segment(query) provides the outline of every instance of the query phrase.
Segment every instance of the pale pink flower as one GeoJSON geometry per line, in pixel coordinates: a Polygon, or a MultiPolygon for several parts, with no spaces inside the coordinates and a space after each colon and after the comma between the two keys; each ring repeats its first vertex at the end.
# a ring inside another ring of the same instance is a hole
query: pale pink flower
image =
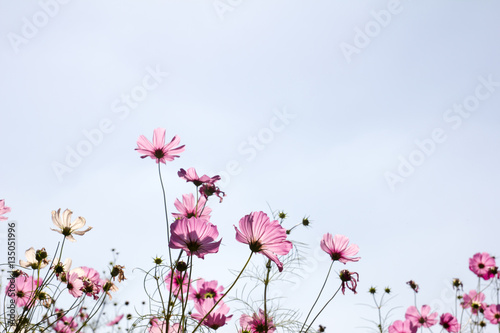
{"type": "MultiPolygon", "coordinates": [[[[148,333],[167,333],[166,330],[167,326],[165,321],[160,321],[156,318],[152,318],[150,322],[152,324],[151,325],[148,329],[148,333]]],[[[176,333],[183,332],[181,327],[177,322],[176,324],[172,324],[169,326],[168,333],[176,333]]]]}
{"type": "Polygon", "coordinates": [[[448,313],[445,313],[441,315],[439,324],[446,330],[451,333],[458,333],[460,330],[460,325],[457,320],[452,314],[448,313]]]}
{"type": "Polygon", "coordinates": [[[342,293],[345,294],[345,291],[346,287],[354,292],[354,294],[357,294],[356,287],[357,289],[357,283],[359,280],[359,274],[355,272],[351,272],[345,269],[340,271],[339,276],[342,282],[342,293]]]}
{"type": "Polygon", "coordinates": [[[0,221],[7,220],[8,218],[4,216],[1,215],[3,215],[10,212],[11,210],[11,208],[5,206],[5,201],[6,200],[2,199],[0,201],[0,221]]]}
{"type": "Polygon", "coordinates": [[[217,253],[221,242],[221,240],[217,241],[215,240],[219,235],[217,227],[204,219],[194,217],[189,219],[183,218],[177,220],[171,224],[171,236],[169,246],[174,249],[181,249],[185,251],[187,255],[195,255],[204,260],[204,256],[209,253],[217,253]]]}
{"type": "Polygon", "coordinates": [[[500,324],[500,305],[498,304],[492,304],[485,309],[484,314],[485,318],[490,321],[491,324],[495,325],[500,324]]]}
{"type": "Polygon", "coordinates": [[[25,275],[21,275],[16,278],[14,282],[10,279],[6,289],[6,294],[13,299],[16,305],[20,307],[28,306],[33,306],[33,302],[32,299],[34,291],[43,283],[43,280],[41,279],[36,280],[29,276],[25,275]]]}
{"type": "Polygon", "coordinates": [[[182,287],[182,294],[186,293],[187,292],[188,280],[188,274],[185,272],[175,271],[172,279],[172,270],[170,270],[168,274],[164,279],[166,287],[167,290],[171,291],[174,295],[180,299],[182,298],[181,291],[180,287],[181,289],[182,287]],[[171,285],[171,279],[172,281],[172,288],[171,285]]]}
{"type": "Polygon", "coordinates": [[[438,313],[435,312],[430,314],[431,310],[430,306],[426,305],[423,305],[420,312],[418,310],[415,306],[410,306],[407,310],[405,316],[406,319],[411,321],[414,326],[420,327],[422,326],[428,328],[436,324],[437,320],[438,313]]]}
{"type": "Polygon", "coordinates": [[[235,226],[236,234],[236,240],[243,243],[248,244],[252,252],[257,253],[261,253],[274,262],[275,262],[280,272],[283,270],[283,265],[279,260],[277,255],[287,255],[293,246],[291,242],[286,239],[286,231],[277,220],[271,221],[267,215],[262,211],[260,212],[253,212],[250,214],[243,217],[239,222],[239,227],[241,231],[235,226]]]}
{"type": "Polygon", "coordinates": [[[141,158],[151,157],[151,158],[156,160],[156,163],[162,163],[166,164],[166,161],[173,161],[175,157],[180,157],[177,155],[185,150],[184,145],[174,148],[174,146],[178,145],[181,139],[177,136],[174,136],[170,143],[165,144],[165,134],[166,130],[161,128],[154,129],[153,138],[153,143],[150,142],[145,136],[141,135],[137,142],[138,148],[134,149],[140,153],[145,155],[141,156],[141,158]]]}
{"type": "Polygon", "coordinates": [[[473,257],[469,259],[469,269],[477,275],[477,276],[487,280],[494,276],[496,274],[490,274],[490,269],[495,268],[496,265],[494,257],[491,257],[488,253],[484,252],[482,253],[476,253],[473,257]]]}
{"type": "Polygon", "coordinates": [[[108,326],[113,326],[119,323],[124,316],[124,314],[123,314],[116,316],[114,319],[106,324],[108,326]]]}
{"type": "Polygon", "coordinates": [[[218,282],[216,280],[210,281],[206,281],[203,279],[198,279],[196,285],[196,289],[193,285],[190,292],[189,299],[194,300],[201,303],[208,298],[214,299],[216,302],[220,299],[223,294],[224,286],[218,286],[218,282]]]}
{"type": "Polygon", "coordinates": [[[333,261],[339,261],[345,264],[350,261],[352,262],[356,262],[360,260],[360,257],[352,257],[357,254],[359,250],[358,246],[354,244],[349,245],[349,240],[346,236],[340,235],[336,235],[332,238],[332,234],[328,233],[324,235],[322,240],[320,244],[322,250],[329,254],[333,261]]]}
{"type": "Polygon", "coordinates": [[[471,312],[474,314],[478,314],[479,311],[485,309],[486,305],[484,302],[485,298],[485,296],[482,292],[478,293],[477,292],[476,290],[472,290],[467,294],[466,292],[463,296],[463,300],[461,304],[461,305],[464,309],[471,308],[471,312]]]}
{"type": "Polygon", "coordinates": [[[266,316],[263,310],[259,308],[259,314],[255,313],[251,316],[244,314],[241,315],[240,320],[240,325],[242,328],[242,332],[248,331],[252,333],[261,332],[265,332],[272,333],[276,331],[276,328],[271,317],[267,316],[267,328],[266,325],[266,316]]]}
{"type": "Polygon", "coordinates": [[[416,333],[418,329],[418,327],[412,324],[410,320],[405,320],[404,322],[400,320],[396,320],[388,329],[389,333],[416,333]]]}
{"type": "Polygon", "coordinates": [[[230,309],[223,301],[220,301],[217,307],[205,317],[205,316],[212,308],[216,302],[213,298],[207,298],[203,303],[195,302],[195,308],[198,313],[193,313],[192,316],[195,319],[199,321],[205,318],[202,324],[215,330],[225,325],[232,317],[232,315],[228,316],[227,315],[230,309]]]}
{"type": "Polygon", "coordinates": [[[84,285],[83,281],[80,279],[77,273],[70,273],[66,275],[67,283],[67,288],[69,292],[72,296],[76,298],[80,297],[83,293],[82,289],[84,285]]]}
{"type": "Polygon", "coordinates": [[[202,197],[196,202],[193,194],[184,194],[182,197],[182,204],[177,198],[174,203],[174,204],[177,209],[180,213],[171,213],[176,218],[180,218],[184,217],[187,218],[196,217],[204,219],[208,221],[210,218],[211,208],[205,206],[206,204],[206,198],[202,197]]]}
{"type": "Polygon", "coordinates": [[[70,275],[73,273],[77,274],[79,279],[83,282],[83,286],[80,290],[88,296],[92,296],[94,299],[98,299],[98,294],[101,292],[102,288],[101,280],[99,274],[95,269],[83,266],[78,268],[71,270],[70,275]]]}
{"type": "Polygon", "coordinates": [[[190,167],[187,171],[181,168],[179,172],[178,171],[178,176],[186,180],[186,182],[191,182],[197,187],[198,187],[203,184],[213,184],[221,179],[222,178],[218,175],[211,177],[204,175],[201,177],[198,176],[195,169],[190,167]]]}
{"type": "Polygon", "coordinates": [[[70,316],[64,316],[60,318],[59,318],[53,328],[58,333],[70,333],[76,331],[76,326],[77,328],[78,324],[74,318],[70,316]]]}
{"type": "Polygon", "coordinates": [[[52,211],[52,220],[55,226],[56,226],[60,229],[50,229],[64,235],[68,240],[74,242],[76,241],[73,236],[73,234],[79,235],[81,236],[92,229],[92,227],[88,227],[87,229],[80,231],[76,231],[79,229],[84,227],[86,223],[85,219],[83,217],[79,217],[73,222],[71,222],[72,212],[71,210],[67,209],[61,214],[61,209],[58,209],[58,211],[52,211]]]}

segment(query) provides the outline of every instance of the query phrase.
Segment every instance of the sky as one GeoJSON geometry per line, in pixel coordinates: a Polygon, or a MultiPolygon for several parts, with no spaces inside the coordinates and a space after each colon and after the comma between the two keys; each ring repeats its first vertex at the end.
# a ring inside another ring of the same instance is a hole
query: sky
{"type": "MultiPolygon", "coordinates": [[[[229,285],[233,278],[230,272],[241,268],[249,254],[248,247],[236,241],[233,225],[252,211],[285,211],[289,227],[308,217],[312,225],[290,235],[291,241],[306,243],[300,280],[290,275],[287,282],[271,286],[273,295],[287,295],[286,305],[307,313],[326,275],[331,260],[318,246],[324,233],[343,234],[360,247],[360,262],[333,265],[336,273],[345,268],[359,273],[358,294],[338,295],[315,323],[327,326],[327,332],[366,332],[378,313],[364,304],[373,304],[367,289],[391,286],[394,297],[386,308],[399,307],[392,312],[391,320],[403,319],[405,308],[413,303],[413,294],[405,283],[412,278],[419,284],[418,305],[428,304],[441,313],[452,311],[454,304],[450,291],[451,278],[462,278],[466,291],[475,288],[477,281],[468,269],[468,258],[479,251],[499,255],[498,239],[499,225],[500,71],[500,3],[493,1],[306,1],[290,0],[259,1],[231,0],[183,1],[106,1],[48,0],[15,2],[0,0],[0,139],[3,157],[0,166],[0,196],[12,210],[8,217],[17,224],[18,259],[31,247],[55,250],[60,235],[52,231],[51,210],[69,208],[94,229],[65,248],[65,256],[73,258],[73,266],[92,266],[102,270],[112,258],[111,248],[120,253],[118,261],[125,266],[128,279],[114,298],[140,303],[141,269],[152,268],[152,257],[167,256],[163,202],[156,163],[134,152],[140,134],[151,139],[154,128],[166,128],[167,141],[177,134],[186,148],[179,159],[162,166],[169,211],[174,212],[173,201],[194,189],[177,176],[178,169],[195,167],[200,174],[221,175],[220,188],[227,194],[222,203],[211,199],[212,219],[223,240],[218,254],[195,260],[194,275],[229,285]]],[[[334,293],[340,282],[334,273],[329,279],[322,302],[334,293]]],[[[237,315],[221,332],[234,332],[237,315]]],[[[2,227],[0,241],[5,245],[7,229],[2,227]]],[[[262,264],[263,259],[256,256],[251,263],[262,264]]]]}

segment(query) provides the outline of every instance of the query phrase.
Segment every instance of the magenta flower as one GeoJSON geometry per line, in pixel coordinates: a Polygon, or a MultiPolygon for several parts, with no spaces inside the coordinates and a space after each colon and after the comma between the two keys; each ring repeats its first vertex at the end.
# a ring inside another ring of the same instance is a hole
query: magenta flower
{"type": "Polygon", "coordinates": [[[16,277],[15,281],[10,280],[6,288],[6,294],[13,299],[16,305],[20,307],[29,306],[33,306],[32,300],[33,294],[37,287],[43,283],[42,279],[35,280],[30,276],[25,275],[21,275],[16,277]]]}
{"type": "Polygon", "coordinates": [[[486,306],[487,305],[483,303],[485,299],[485,295],[483,293],[479,292],[478,294],[476,290],[472,290],[467,294],[466,292],[463,296],[463,301],[461,305],[464,309],[471,308],[471,312],[474,314],[478,314],[478,311],[483,310],[484,310],[486,306]]]}
{"type": "Polygon", "coordinates": [[[215,184],[215,182],[220,180],[222,178],[218,175],[214,176],[215,177],[210,177],[206,175],[204,175],[201,177],[198,176],[195,169],[190,167],[187,171],[181,168],[179,172],[178,171],[178,176],[186,180],[186,182],[191,182],[197,187],[198,187],[203,184],[215,184]]]}
{"type": "Polygon", "coordinates": [[[221,240],[215,241],[219,234],[216,226],[205,220],[200,218],[193,217],[189,219],[185,218],[179,219],[171,224],[171,236],[169,246],[174,249],[181,249],[185,251],[187,255],[195,255],[202,259],[204,259],[205,254],[212,253],[217,253],[221,242],[221,240]]]}
{"type": "Polygon", "coordinates": [[[213,299],[217,301],[222,297],[224,288],[223,286],[218,286],[218,282],[216,280],[210,281],[206,281],[203,279],[199,279],[196,284],[196,288],[192,287],[190,292],[189,299],[193,300],[200,303],[204,302],[204,300],[208,298],[213,299]]]}
{"type": "Polygon", "coordinates": [[[242,328],[242,332],[265,332],[272,333],[276,331],[276,328],[271,317],[267,316],[267,328],[265,324],[266,319],[264,311],[261,309],[259,309],[259,314],[255,313],[251,316],[244,314],[241,315],[240,320],[240,325],[242,328]]]}
{"type": "Polygon", "coordinates": [[[431,314],[429,314],[431,310],[430,306],[426,305],[423,305],[420,312],[418,310],[415,306],[410,306],[407,310],[405,315],[406,319],[411,321],[412,324],[418,327],[422,326],[428,328],[436,324],[437,320],[438,313],[435,312],[431,314]]]}
{"type": "Polygon", "coordinates": [[[58,319],[54,327],[55,332],[60,333],[70,333],[76,331],[76,326],[77,328],[78,324],[74,318],[70,316],[66,317],[67,316],[62,316],[62,317],[58,319]]]}
{"type": "Polygon", "coordinates": [[[220,200],[220,202],[222,202],[225,195],[226,194],[222,191],[214,184],[205,183],[200,187],[199,191],[202,196],[206,199],[211,196],[215,194],[220,200]]]}
{"type": "Polygon", "coordinates": [[[113,326],[119,323],[124,316],[124,314],[116,316],[113,320],[106,324],[108,326],[113,326]]]}
{"type": "Polygon", "coordinates": [[[396,320],[388,329],[389,333],[416,333],[418,329],[417,326],[413,325],[410,320],[405,320],[404,322],[400,320],[396,320]]]}
{"type": "Polygon", "coordinates": [[[180,213],[171,213],[176,218],[183,218],[183,217],[187,218],[196,217],[204,219],[208,221],[210,218],[211,208],[205,206],[206,204],[206,198],[202,197],[196,202],[193,194],[184,194],[182,200],[182,204],[177,198],[174,203],[174,204],[177,209],[180,213]]]}
{"type": "Polygon", "coordinates": [[[170,270],[168,274],[165,278],[165,283],[167,290],[170,290],[174,295],[175,296],[182,299],[182,295],[180,295],[181,287],[182,289],[182,294],[183,294],[187,291],[188,281],[188,275],[184,272],[176,271],[175,270],[173,280],[172,277],[172,271],[170,270]],[[171,285],[171,279],[172,281],[172,288],[171,285]]]}
{"type": "Polygon", "coordinates": [[[499,304],[493,305],[495,304],[492,304],[485,309],[484,314],[485,318],[491,322],[491,324],[495,325],[500,324],[500,306],[499,304]]]}
{"type": "Polygon", "coordinates": [[[481,253],[476,253],[473,257],[469,259],[469,269],[473,272],[479,277],[481,277],[486,280],[488,280],[496,274],[490,274],[490,269],[495,268],[496,264],[495,259],[485,252],[481,253]]]}
{"type": "Polygon", "coordinates": [[[0,201],[0,221],[7,220],[8,218],[4,216],[1,215],[3,215],[10,212],[11,210],[11,208],[5,206],[5,200],[3,199],[1,200],[0,201]]]}
{"type": "Polygon", "coordinates": [[[253,212],[250,214],[243,217],[239,222],[239,227],[241,231],[235,226],[236,234],[236,240],[243,243],[248,244],[252,252],[257,253],[261,253],[274,262],[275,262],[280,272],[283,270],[283,265],[279,260],[277,255],[287,255],[293,246],[291,242],[286,240],[286,230],[281,226],[277,220],[271,221],[267,215],[262,211],[260,212],[253,212]]]}
{"type": "Polygon", "coordinates": [[[198,313],[193,313],[192,316],[195,319],[199,321],[205,318],[202,324],[215,330],[225,325],[232,317],[232,315],[228,316],[227,315],[230,309],[223,301],[220,301],[218,307],[211,312],[206,317],[206,315],[212,308],[216,302],[213,298],[207,298],[203,303],[195,302],[195,308],[198,313]]]}
{"type": "Polygon", "coordinates": [[[358,254],[359,248],[356,244],[348,245],[349,240],[346,236],[340,235],[336,235],[332,238],[332,234],[328,233],[324,235],[322,240],[320,244],[322,250],[329,254],[333,261],[339,261],[345,264],[350,261],[355,262],[359,261],[360,257],[351,257],[358,254]]]}
{"type": "Polygon", "coordinates": [[[342,293],[345,294],[345,291],[346,287],[354,292],[354,294],[357,294],[356,287],[357,289],[357,283],[359,280],[359,274],[355,272],[352,272],[352,273],[347,270],[341,270],[339,274],[339,276],[342,282],[342,293]]]}
{"type": "Polygon", "coordinates": [[[451,333],[458,333],[460,330],[460,325],[457,320],[452,314],[448,313],[445,313],[441,315],[439,324],[443,326],[444,329],[451,333]]]}
{"type": "Polygon", "coordinates": [[[170,143],[165,144],[165,129],[159,128],[154,130],[153,137],[153,143],[150,142],[145,136],[141,135],[137,142],[138,148],[134,149],[140,153],[145,155],[141,156],[141,158],[151,157],[152,159],[156,159],[156,163],[162,163],[166,164],[166,161],[173,161],[179,155],[175,155],[184,151],[184,145],[174,148],[173,147],[179,144],[180,140],[179,136],[174,136],[170,143]]]}

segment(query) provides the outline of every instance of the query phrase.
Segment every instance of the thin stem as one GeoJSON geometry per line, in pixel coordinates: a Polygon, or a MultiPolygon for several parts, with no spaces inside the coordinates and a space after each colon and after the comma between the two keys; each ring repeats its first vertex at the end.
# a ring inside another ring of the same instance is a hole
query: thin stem
{"type": "Polygon", "coordinates": [[[205,315],[199,322],[198,324],[192,332],[193,333],[197,330],[206,318],[216,307],[222,300],[230,291],[234,286],[238,280],[241,276],[243,272],[246,268],[249,263],[251,258],[253,254],[253,252],[252,251],[248,259],[243,268],[238,275],[235,280],[225,293],[219,299],[210,310],[205,315]]]}
{"type": "Polygon", "coordinates": [[[265,333],[268,333],[268,324],[267,305],[267,289],[269,282],[269,278],[271,267],[271,260],[268,260],[267,265],[266,263],[267,272],[266,277],[264,283],[265,286],[264,291],[264,305],[265,323],[265,333]]]}
{"type": "MultiPolygon", "coordinates": [[[[167,236],[167,244],[169,245],[170,243],[170,231],[168,219],[168,215],[167,202],[165,190],[162,178],[161,173],[160,163],[158,163],[158,167],[159,177],[162,189],[162,191],[164,202],[164,206],[166,222],[167,236]]],[[[168,250],[169,254],[170,264],[172,264],[172,259],[170,245],[169,247],[168,245],[168,250]]]]}
{"type": "MultiPolygon", "coordinates": [[[[185,318],[185,310],[187,306],[187,303],[189,299],[189,291],[191,283],[192,272],[193,260],[192,261],[193,256],[192,255],[188,257],[188,261],[189,271],[187,289],[186,294],[186,298],[185,302],[182,302],[182,313],[180,323],[182,323],[185,318]]],[[[182,286],[184,282],[181,283],[181,297],[183,297],[182,294],[183,296],[182,286]]],[[[180,324],[179,327],[178,333],[180,332],[181,326],[180,324]]],[[[183,277],[182,280],[183,281],[185,277],[183,277]]]]}
{"type": "Polygon", "coordinates": [[[307,332],[317,318],[320,314],[333,299],[337,294],[340,290],[342,286],[342,282],[341,284],[337,290],[334,294],[328,301],[321,309],[318,313],[314,318],[311,323],[307,328],[305,332],[307,332]]]}
{"type": "MultiPolygon", "coordinates": [[[[308,314],[299,332],[302,332],[302,330],[306,324],[309,317],[310,316],[322,293],[329,277],[331,270],[333,266],[334,261],[332,261],[328,272],[324,282],[320,291],[317,297],[308,314]]],[[[306,331],[307,333],[307,330],[306,331]]]]}

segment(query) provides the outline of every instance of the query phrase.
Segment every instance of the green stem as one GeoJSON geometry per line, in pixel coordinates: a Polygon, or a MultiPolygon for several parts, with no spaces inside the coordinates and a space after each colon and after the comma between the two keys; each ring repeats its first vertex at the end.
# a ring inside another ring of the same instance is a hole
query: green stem
{"type": "Polygon", "coordinates": [[[322,308],[318,313],[313,319],[311,323],[307,328],[305,332],[307,332],[317,318],[320,314],[333,299],[337,294],[340,290],[342,286],[342,282],[341,284],[337,290],[334,294],[322,308]]]}
{"type": "Polygon", "coordinates": [[[241,276],[243,272],[246,268],[249,263],[252,256],[254,252],[251,252],[251,253],[248,259],[243,268],[238,275],[235,280],[232,284],[228,289],[207,313],[199,322],[198,324],[192,332],[193,333],[198,329],[206,318],[216,307],[222,300],[230,291],[234,286],[238,280],[241,276]]]}
{"type": "Polygon", "coordinates": [[[170,245],[169,247],[170,239],[170,231],[168,219],[168,215],[167,202],[165,190],[162,178],[161,173],[160,163],[158,163],[158,169],[160,182],[161,184],[163,197],[166,222],[167,236],[167,240],[168,250],[169,254],[170,264],[172,264],[172,259],[170,245]]]}
{"type": "MultiPolygon", "coordinates": [[[[317,297],[308,314],[299,332],[302,332],[302,330],[306,324],[309,317],[310,316],[322,293],[326,284],[332,269],[334,261],[332,261],[328,272],[324,282],[320,291],[317,297]]],[[[307,333],[307,330],[306,331],[307,333]]]]}
{"type": "Polygon", "coordinates": [[[268,324],[267,305],[267,289],[269,282],[269,278],[271,267],[271,260],[268,260],[267,265],[266,263],[267,272],[266,277],[264,283],[265,287],[264,292],[264,305],[265,323],[265,333],[268,333],[268,324]]]}

